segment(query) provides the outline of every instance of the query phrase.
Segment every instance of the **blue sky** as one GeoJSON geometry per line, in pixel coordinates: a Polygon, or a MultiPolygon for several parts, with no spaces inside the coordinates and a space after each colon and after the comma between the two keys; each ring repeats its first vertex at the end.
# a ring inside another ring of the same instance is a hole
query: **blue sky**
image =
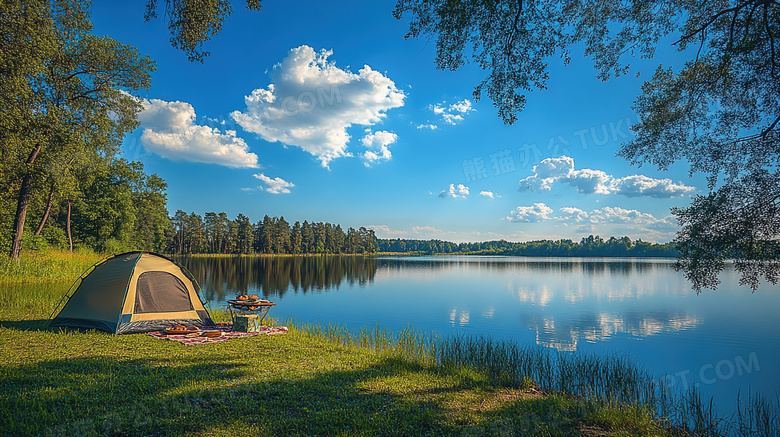
{"type": "Polygon", "coordinates": [[[630,106],[658,64],[677,66],[685,58],[664,41],[653,60],[631,60],[631,74],[604,82],[597,79],[591,61],[575,48],[571,64],[564,67],[560,58],[550,58],[548,90],[529,92],[526,108],[512,127],[503,124],[489,98],[475,101],[471,91],[486,75],[473,64],[454,72],[436,70],[434,41],[404,39],[409,22],[392,18],[394,1],[357,1],[327,2],[266,0],[261,11],[245,11],[237,0],[220,33],[204,46],[211,54],[202,64],[189,62],[183,53],[172,48],[164,20],[144,22],[141,2],[93,2],[94,32],[135,46],[158,63],[150,89],[138,96],[144,103],[140,127],[124,139],[124,157],[143,162],[147,171],[162,176],[168,184],[168,209],[200,213],[225,211],[232,219],[240,212],[257,222],[265,215],[284,216],[287,221],[326,221],[346,227],[372,227],[380,238],[442,239],[456,242],[497,240],[524,241],[548,238],[579,238],[592,234],[622,236],[660,242],[670,241],[677,227],[668,209],[689,204],[692,196],[707,189],[703,176],[688,177],[688,166],[679,163],[663,173],[650,166],[636,167],[615,155],[621,142],[632,137],[628,126],[637,120],[630,106]]]}

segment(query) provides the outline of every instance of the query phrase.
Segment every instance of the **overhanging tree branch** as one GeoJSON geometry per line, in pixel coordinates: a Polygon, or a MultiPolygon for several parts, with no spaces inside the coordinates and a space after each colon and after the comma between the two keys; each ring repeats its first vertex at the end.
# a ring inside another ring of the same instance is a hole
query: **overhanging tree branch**
{"type": "Polygon", "coordinates": [[[737,6],[723,10],[719,12],[712,17],[703,25],[698,28],[692,32],[682,37],[678,40],[672,44],[675,45],[694,36],[705,29],[711,24],[719,18],[724,15],[733,12],[738,11],[748,5],[754,1],[760,2],[763,0],[748,0],[737,6]]]}

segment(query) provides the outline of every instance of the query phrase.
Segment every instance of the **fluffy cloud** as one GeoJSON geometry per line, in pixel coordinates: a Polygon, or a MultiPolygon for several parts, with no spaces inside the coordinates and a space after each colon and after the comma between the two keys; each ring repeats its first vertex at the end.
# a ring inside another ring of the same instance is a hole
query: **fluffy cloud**
{"type": "Polygon", "coordinates": [[[139,115],[139,120],[143,129],[140,140],[145,149],[162,157],[176,161],[184,161],[210,163],[236,168],[246,167],[253,168],[258,167],[258,156],[251,152],[243,139],[236,136],[236,132],[232,130],[221,131],[216,128],[194,124],[196,114],[193,106],[186,102],[176,101],[169,102],[157,99],[142,100],[143,110],[139,115]]]}
{"type": "Polygon", "coordinates": [[[442,190],[439,195],[440,198],[459,198],[457,197],[466,198],[469,194],[469,188],[462,184],[458,184],[456,187],[455,184],[450,184],[448,189],[442,190]]]}
{"type": "Polygon", "coordinates": [[[553,214],[553,209],[542,203],[537,203],[532,206],[521,206],[513,210],[507,220],[515,222],[539,222],[545,220],[553,220],[561,222],[564,226],[577,225],[578,232],[595,232],[596,225],[613,224],[635,225],[665,234],[658,236],[665,237],[677,230],[677,226],[671,217],[658,218],[648,213],[644,213],[637,210],[630,210],[619,207],[604,207],[587,212],[575,207],[563,207],[559,209],[559,214],[553,214]]]}
{"type": "Polygon", "coordinates": [[[423,233],[442,233],[443,231],[431,226],[416,226],[412,227],[412,232],[416,234],[423,233]]]}
{"type": "Polygon", "coordinates": [[[365,65],[357,74],[337,67],[327,59],[334,52],[325,50],[317,52],[311,47],[304,45],[291,50],[286,58],[274,67],[270,75],[272,82],[265,88],[258,88],[245,98],[246,112],[235,111],[230,115],[245,130],[258,134],[265,140],[296,146],[317,157],[324,168],[337,157],[348,156],[347,145],[350,139],[346,129],[353,125],[372,125],[380,121],[389,109],[402,106],[405,96],[389,78],[365,65]]]}
{"type": "Polygon", "coordinates": [[[527,222],[525,223],[537,222],[549,219],[549,216],[554,210],[543,203],[536,203],[532,206],[524,206],[518,207],[510,213],[510,216],[506,217],[507,220],[513,222],[527,222]]]}
{"type": "Polygon", "coordinates": [[[589,215],[589,219],[591,223],[626,223],[646,225],[656,223],[660,220],[656,218],[651,214],[647,213],[643,213],[637,210],[629,210],[618,207],[604,207],[604,208],[593,210],[589,215]]]}
{"type": "Polygon", "coordinates": [[[392,144],[395,143],[398,137],[395,133],[387,131],[379,131],[372,133],[370,129],[366,129],[366,136],[361,139],[362,144],[370,150],[365,151],[362,155],[364,163],[367,167],[376,162],[391,160],[392,155],[388,147],[392,144]]]}
{"type": "Polygon", "coordinates": [[[669,179],[655,179],[642,175],[635,175],[622,178],[615,178],[601,170],[587,169],[575,170],[574,161],[570,156],[561,156],[557,158],[546,158],[533,167],[534,174],[519,181],[519,191],[549,191],[555,182],[566,184],[575,188],[580,192],[586,194],[621,194],[629,197],[648,196],[659,198],[667,198],[692,192],[696,189],[681,183],[675,184],[669,179]]]}
{"type": "MultiPolygon", "coordinates": [[[[447,124],[454,125],[464,120],[464,116],[475,109],[472,108],[472,104],[470,100],[464,99],[453,104],[447,105],[446,101],[444,102],[429,105],[429,109],[436,115],[440,117],[441,121],[447,124]]],[[[416,125],[417,129],[427,129],[434,130],[438,129],[438,125],[428,121],[425,123],[416,125]]]]}
{"type": "Polygon", "coordinates": [[[252,175],[263,182],[268,186],[265,190],[266,191],[273,194],[285,194],[290,193],[290,188],[295,186],[294,184],[286,181],[279,177],[271,178],[267,176],[260,172],[259,174],[252,175]]]}
{"type": "Polygon", "coordinates": [[[377,233],[382,234],[386,236],[389,235],[396,236],[403,235],[407,235],[407,231],[401,230],[392,229],[385,225],[370,225],[366,227],[373,230],[377,233]]]}
{"type": "Polygon", "coordinates": [[[588,213],[578,208],[572,207],[564,207],[559,209],[564,215],[561,217],[570,221],[579,222],[588,221],[589,217],[588,213]]]}
{"type": "Polygon", "coordinates": [[[496,194],[491,191],[482,191],[478,194],[481,196],[491,198],[501,197],[500,195],[496,194]]]}
{"type": "Polygon", "coordinates": [[[687,186],[681,183],[675,184],[669,178],[661,179],[655,179],[642,175],[634,175],[618,179],[615,179],[612,183],[613,189],[621,194],[629,197],[648,196],[658,198],[663,198],[674,197],[675,195],[687,193],[694,191],[693,187],[687,186]]]}
{"type": "Polygon", "coordinates": [[[454,125],[464,120],[464,116],[469,112],[474,111],[470,100],[465,99],[447,106],[445,102],[435,104],[430,106],[430,108],[435,114],[440,116],[446,124],[454,125]]]}

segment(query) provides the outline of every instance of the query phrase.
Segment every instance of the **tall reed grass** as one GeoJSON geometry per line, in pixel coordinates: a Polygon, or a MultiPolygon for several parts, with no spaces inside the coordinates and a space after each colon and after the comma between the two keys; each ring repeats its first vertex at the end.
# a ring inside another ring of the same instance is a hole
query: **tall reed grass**
{"type": "Polygon", "coordinates": [[[89,250],[77,250],[72,254],[66,251],[48,251],[42,252],[30,251],[24,252],[19,260],[15,260],[4,254],[0,256],[0,284],[29,283],[39,283],[72,282],[91,266],[105,257],[89,250]]]}
{"type": "Polygon", "coordinates": [[[729,416],[720,415],[712,400],[704,400],[699,390],[694,386],[688,391],[675,391],[661,381],[665,379],[648,371],[625,355],[606,355],[570,353],[535,345],[521,345],[513,341],[499,340],[484,335],[443,337],[417,332],[409,328],[394,334],[377,326],[374,330],[361,329],[357,334],[351,333],[345,326],[334,324],[324,326],[298,323],[290,319],[286,324],[299,331],[325,338],[339,345],[364,347],[377,352],[444,368],[468,368],[500,387],[527,388],[531,383],[546,392],[570,395],[584,406],[596,404],[649,414],[660,422],[665,423],[679,435],[715,437],[728,436],[780,436],[780,398],[773,399],[757,393],[738,396],[736,412],[729,416]]]}

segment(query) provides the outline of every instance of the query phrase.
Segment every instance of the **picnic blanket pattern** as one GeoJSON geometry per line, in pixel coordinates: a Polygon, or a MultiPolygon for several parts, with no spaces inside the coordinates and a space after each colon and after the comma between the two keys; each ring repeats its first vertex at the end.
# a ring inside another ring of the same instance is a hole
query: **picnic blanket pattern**
{"type": "Polygon", "coordinates": [[[178,335],[169,335],[162,331],[157,331],[146,333],[158,339],[164,339],[176,341],[186,345],[194,345],[219,342],[235,338],[250,337],[258,335],[274,335],[283,334],[288,332],[288,328],[284,327],[279,327],[261,326],[259,330],[254,332],[248,332],[232,331],[232,323],[218,323],[215,329],[223,331],[223,336],[209,338],[205,337],[188,337],[184,334],[178,335]]]}

